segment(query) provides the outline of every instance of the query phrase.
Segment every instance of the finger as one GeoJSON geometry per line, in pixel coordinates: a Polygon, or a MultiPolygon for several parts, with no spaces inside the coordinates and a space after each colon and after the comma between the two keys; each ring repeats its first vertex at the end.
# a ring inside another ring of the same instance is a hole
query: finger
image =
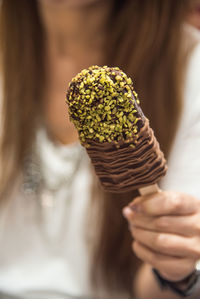
{"type": "Polygon", "coordinates": [[[186,257],[191,257],[195,259],[199,259],[200,255],[200,243],[199,239],[194,238],[190,238],[177,235],[164,233],[160,233],[149,231],[142,229],[134,227],[130,227],[130,230],[132,235],[135,240],[139,242],[143,245],[159,253],[171,256],[181,257],[188,256],[186,257]]]}
{"type": "Polygon", "coordinates": [[[132,247],[135,254],[138,258],[147,263],[151,265],[158,270],[161,275],[166,279],[173,281],[177,281],[181,280],[186,277],[195,270],[195,260],[186,258],[180,258],[164,255],[151,250],[140,243],[136,241],[134,241],[132,247]]]}
{"type": "Polygon", "coordinates": [[[130,213],[129,216],[129,221],[130,225],[147,230],[158,232],[170,233],[177,234],[184,236],[194,236],[199,235],[200,237],[200,218],[199,214],[195,215],[181,216],[168,216],[150,217],[143,214],[134,213],[130,213]]]}
{"type": "Polygon", "coordinates": [[[198,200],[192,196],[187,194],[174,192],[170,191],[162,191],[151,195],[138,197],[128,206],[136,212],[139,212],[147,214],[150,216],[177,215],[187,215],[195,213],[196,211],[200,209],[200,204],[198,200]]]}

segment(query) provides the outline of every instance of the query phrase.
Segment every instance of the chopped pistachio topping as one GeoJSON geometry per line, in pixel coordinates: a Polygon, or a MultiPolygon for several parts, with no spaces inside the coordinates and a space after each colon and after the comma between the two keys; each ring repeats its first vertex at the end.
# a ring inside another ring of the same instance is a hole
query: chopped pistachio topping
{"type": "Polygon", "coordinates": [[[69,108],[70,119],[74,124],[78,131],[81,142],[86,145],[89,140],[100,142],[113,142],[117,143],[121,140],[128,142],[132,140],[136,140],[139,132],[138,122],[140,119],[140,115],[135,106],[139,103],[139,100],[137,94],[134,90],[132,80],[116,66],[112,68],[105,66],[104,67],[92,66],[91,68],[85,69],[72,79],[67,92],[66,98],[69,108]]]}

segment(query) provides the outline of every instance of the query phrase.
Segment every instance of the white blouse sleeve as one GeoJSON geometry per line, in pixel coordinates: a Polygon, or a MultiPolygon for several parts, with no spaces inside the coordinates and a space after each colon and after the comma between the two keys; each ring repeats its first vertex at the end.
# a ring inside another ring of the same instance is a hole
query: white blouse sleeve
{"type": "Polygon", "coordinates": [[[174,143],[168,161],[168,170],[167,174],[161,183],[161,187],[165,190],[172,190],[184,192],[195,196],[200,199],[200,42],[192,52],[187,69],[184,94],[184,102],[183,113],[174,143]]]}

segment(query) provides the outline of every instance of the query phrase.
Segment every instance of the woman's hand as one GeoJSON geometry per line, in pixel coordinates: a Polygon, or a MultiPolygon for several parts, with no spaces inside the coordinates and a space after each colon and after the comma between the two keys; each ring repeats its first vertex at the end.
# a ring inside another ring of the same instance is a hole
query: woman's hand
{"type": "Polygon", "coordinates": [[[174,192],[161,192],[146,196],[137,197],[128,207],[123,208],[123,214],[128,220],[131,233],[134,239],[132,247],[137,257],[144,261],[144,262],[152,265],[152,267],[157,269],[162,277],[168,280],[175,281],[182,280],[194,271],[196,262],[200,257],[200,200],[186,194],[174,192]]]}

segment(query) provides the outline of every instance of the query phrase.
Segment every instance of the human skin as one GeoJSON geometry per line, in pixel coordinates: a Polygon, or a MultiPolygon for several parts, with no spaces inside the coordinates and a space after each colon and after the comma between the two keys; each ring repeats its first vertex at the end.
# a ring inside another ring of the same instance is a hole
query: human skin
{"type": "Polygon", "coordinates": [[[200,30],[200,2],[199,0],[195,0],[193,4],[190,12],[188,15],[187,20],[188,23],[193,26],[200,30]]]}
{"type": "Polygon", "coordinates": [[[78,6],[78,0],[76,6],[69,5],[67,0],[58,2],[54,1],[40,0],[40,13],[46,33],[47,38],[46,71],[47,75],[44,93],[44,116],[47,129],[53,139],[64,144],[71,143],[78,140],[77,132],[67,116],[67,108],[64,100],[65,96],[65,92],[68,84],[75,75],[83,69],[95,64],[101,65],[103,60],[103,44],[105,28],[105,21],[110,10],[110,2],[99,0],[92,0],[93,4],[88,0],[86,5],[78,6]]]}
{"type": "MultiPolygon", "coordinates": [[[[69,144],[78,140],[77,131],[66,117],[67,113],[64,99],[66,88],[72,77],[76,75],[81,70],[95,64],[101,65],[103,60],[103,42],[105,31],[105,21],[108,15],[110,6],[110,1],[97,0],[90,0],[94,3],[85,3],[85,5],[78,5],[79,0],[76,0],[76,5],[71,5],[72,1],[65,0],[61,1],[53,0],[40,0],[40,12],[41,16],[47,36],[47,78],[44,95],[44,116],[47,129],[52,139],[63,144],[69,144]]],[[[136,239],[133,243],[133,250],[138,257],[145,262],[138,273],[134,283],[138,298],[143,299],[165,299],[172,299],[178,297],[170,293],[163,294],[158,287],[152,275],[151,268],[153,266],[157,268],[165,278],[176,281],[186,276],[193,271],[195,262],[200,256],[200,254],[192,254],[193,250],[189,241],[192,240],[200,249],[200,241],[198,237],[199,232],[197,228],[197,223],[191,220],[191,206],[193,209],[193,217],[199,218],[199,203],[195,198],[185,194],[181,194],[174,192],[161,192],[161,193],[146,197],[140,197],[133,201],[146,208],[145,212],[134,212],[129,208],[124,209],[124,214],[130,224],[132,236],[136,239]],[[177,228],[181,226],[184,231],[192,231],[193,237],[186,236],[180,237],[177,231],[167,234],[171,221],[179,221],[177,228]],[[166,263],[166,259],[174,261],[174,251],[183,255],[179,264],[178,269],[183,270],[182,274],[178,271],[176,263],[166,263]],[[186,211],[179,217],[174,217],[174,210],[177,214],[182,210],[186,211]],[[162,216],[153,212],[155,206],[161,212],[162,216]],[[158,231],[159,219],[164,219],[160,226],[160,230],[158,231]],[[169,215],[169,207],[174,209],[169,215]],[[145,289],[143,282],[145,276],[145,289]],[[148,226],[150,221],[152,226],[148,226]],[[152,239],[156,241],[153,244],[152,239]],[[161,245],[165,245],[163,249],[161,245]]]]}
{"type": "MultiPolygon", "coordinates": [[[[158,270],[161,276],[166,279],[172,281],[180,281],[194,271],[196,261],[200,258],[200,201],[193,196],[182,193],[167,191],[161,191],[161,192],[146,196],[137,197],[133,202],[123,209],[123,214],[128,221],[130,231],[132,235],[133,239],[132,247],[137,257],[144,261],[148,266],[143,268],[143,272],[148,272],[152,267],[158,270]]],[[[138,297],[142,299],[151,298],[144,289],[140,288],[138,297]]],[[[173,298],[171,293],[169,298],[173,298]]]]}

